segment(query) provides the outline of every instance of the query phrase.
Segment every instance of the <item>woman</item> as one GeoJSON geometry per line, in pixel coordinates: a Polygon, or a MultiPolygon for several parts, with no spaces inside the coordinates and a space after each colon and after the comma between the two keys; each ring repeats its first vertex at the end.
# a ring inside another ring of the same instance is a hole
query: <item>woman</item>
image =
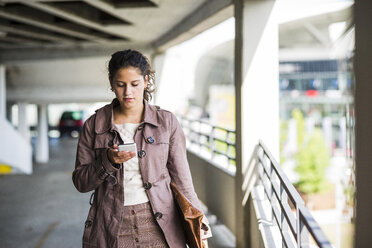
{"type": "Polygon", "coordinates": [[[175,116],[171,113],[148,104],[153,90],[153,82],[154,76],[147,58],[139,52],[134,50],[124,50],[113,54],[108,66],[110,86],[116,97],[111,103],[99,109],[86,121],[78,143],[75,169],[72,176],[73,182],[79,192],[88,192],[94,190],[90,202],[91,206],[85,225],[83,240],[83,247],[169,247],[173,248],[185,247],[185,239],[180,219],[170,186],[171,180],[194,206],[201,210],[200,204],[193,187],[190,171],[186,156],[185,139],[182,129],[175,116]],[[118,151],[118,145],[132,142],[136,143],[138,153],[123,151],[118,151]]]}

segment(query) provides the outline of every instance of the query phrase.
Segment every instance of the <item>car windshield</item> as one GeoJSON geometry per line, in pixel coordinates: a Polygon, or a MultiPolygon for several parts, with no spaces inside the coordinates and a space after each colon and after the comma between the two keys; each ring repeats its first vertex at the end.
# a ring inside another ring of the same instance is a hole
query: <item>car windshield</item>
{"type": "Polygon", "coordinates": [[[75,111],[71,112],[64,112],[61,118],[63,120],[81,120],[82,118],[82,112],[80,111],[75,111]]]}

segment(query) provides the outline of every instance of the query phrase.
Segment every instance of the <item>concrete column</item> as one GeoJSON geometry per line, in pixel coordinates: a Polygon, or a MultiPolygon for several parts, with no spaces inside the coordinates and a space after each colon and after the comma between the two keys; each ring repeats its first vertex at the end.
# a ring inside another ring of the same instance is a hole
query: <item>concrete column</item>
{"type": "Polygon", "coordinates": [[[12,103],[9,103],[9,101],[6,105],[6,117],[9,122],[12,123],[13,116],[12,115],[12,107],[13,107],[12,103]]]}
{"type": "Polygon", "coordinates": [[[4,65],[0,65],[0,118],[6,119],[6,82],[5,71],[5,67],[4,65]]]}
{"type": "MultiPolygon", "coordinates": [[[[155,53],[151,55],[151,62],[152,68],[155,72],[155,80],[156,88],[159,90],[161,87],[162,72],[163,72],[165,57],[165,53],[155,53]]],[[[152,102],[155,104],[160,104],[158,103],[157,92],[159,91],[156,91],[154,95],[153,93],[153,98],[152,102]]]]}
{"type": "Polygon", "coordinates": [[[372,168],[371,164],[372,158],[372,114],[371,116],[372,102],[371,94],[372,92],[372,86],[371,82],[372,74],[371,66],[372,62],[372,31],[371,27],[372,19],[372,1],[366,0],[355,0],[354,9],[355,35],[355,54],[354,61],[355,85],[355,148],[356,170],[356,209],[355,242],[354,247],[363,248],[371,247],[372,241],[371,229],[372,219],[372,199],[371,195],[372,185],[372,168]]]}
{"type": "Polygon", "coordinates": [[[347,134],[346,121],[346,117],[341,117],[339,121],[340,132],[339,133],[339,146],[342,150],[346,150],[346,140],[347,134]]]}
{"type": "Polygon", "coordinates": [[[278,52],[278,25],[275,19],[274,10],[275,0],[261,0],[257,1],[243,0],[235,0],[235,31],[235,77],[236,99],[236,130],[237,134],[236,147],[237,156],[236,187],[236,247],[248,247],[255,242],[253,239],[258,240],[258,237],[249,237],[247,225],[249,219],[246,202],[252,186],[251,182],[243,183],[245,178],[249,178],[250,174],[249,161],[259,140],[263,141],[278,160],[279,156],[279,85],[278,80],[279,76],[278,63],[279,65],[278,52]]]}
{"type": "Polygon", "coordinates": [[[38,119],[37,134],[38,132],[36,147],[36,151],[35,156],[36,162],[43,163],[44,163],[48,162],[49,158],[49,152],[48,135],[48,131],[47,110],[47,106],[46,104],[42,104],[38,106],[38,119]]]}
{"type": "Polygon", "coordinates": [[[27,103],[21,102],[22,103],[18,103],[18,130],[25,139],[28,140],[30,139],[30,132],[29,130],[30,128],[27,121],[27,103]]]}
{"type": "Polygon", "coordinates": [[[324,139],[325,142],[327,147],[328,147],[330,152],[332,153],[333,150],[332,149],[333,138],[332,129],[332,121],[331,117],[324,117],[322,121],[322,128],[324,139]]]}

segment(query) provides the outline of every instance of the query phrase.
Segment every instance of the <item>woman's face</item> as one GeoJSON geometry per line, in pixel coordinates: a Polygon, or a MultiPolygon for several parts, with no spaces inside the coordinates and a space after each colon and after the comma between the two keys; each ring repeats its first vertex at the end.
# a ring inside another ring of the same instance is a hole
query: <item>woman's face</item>
{"type": "Polygon", "coordinates": [[[113,90],[116,96],[119,101],[121,106],[129,109],[135,107],[140,107],[143,103],[143,96],[145,87],[147,87],[148,79],[146,75],[145,80],[139,69],[134,67],[127,67],[118,70],[110,83],[113,90]]]}

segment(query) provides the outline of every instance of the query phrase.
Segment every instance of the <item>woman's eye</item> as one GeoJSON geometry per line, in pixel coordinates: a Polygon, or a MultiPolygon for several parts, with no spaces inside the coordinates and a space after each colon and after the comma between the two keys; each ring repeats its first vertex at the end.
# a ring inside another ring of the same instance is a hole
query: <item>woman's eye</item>
{"type": "Polygon", "coordinates": [[[126,85],[123,83],[117,83],[117,86],[120,87],[124,87],[126,85]]]}
{"type": "Polygon", "coordinates": [[[132,84],[133,88],[134,87],[138,86],[138,84],[132,84]]]}

